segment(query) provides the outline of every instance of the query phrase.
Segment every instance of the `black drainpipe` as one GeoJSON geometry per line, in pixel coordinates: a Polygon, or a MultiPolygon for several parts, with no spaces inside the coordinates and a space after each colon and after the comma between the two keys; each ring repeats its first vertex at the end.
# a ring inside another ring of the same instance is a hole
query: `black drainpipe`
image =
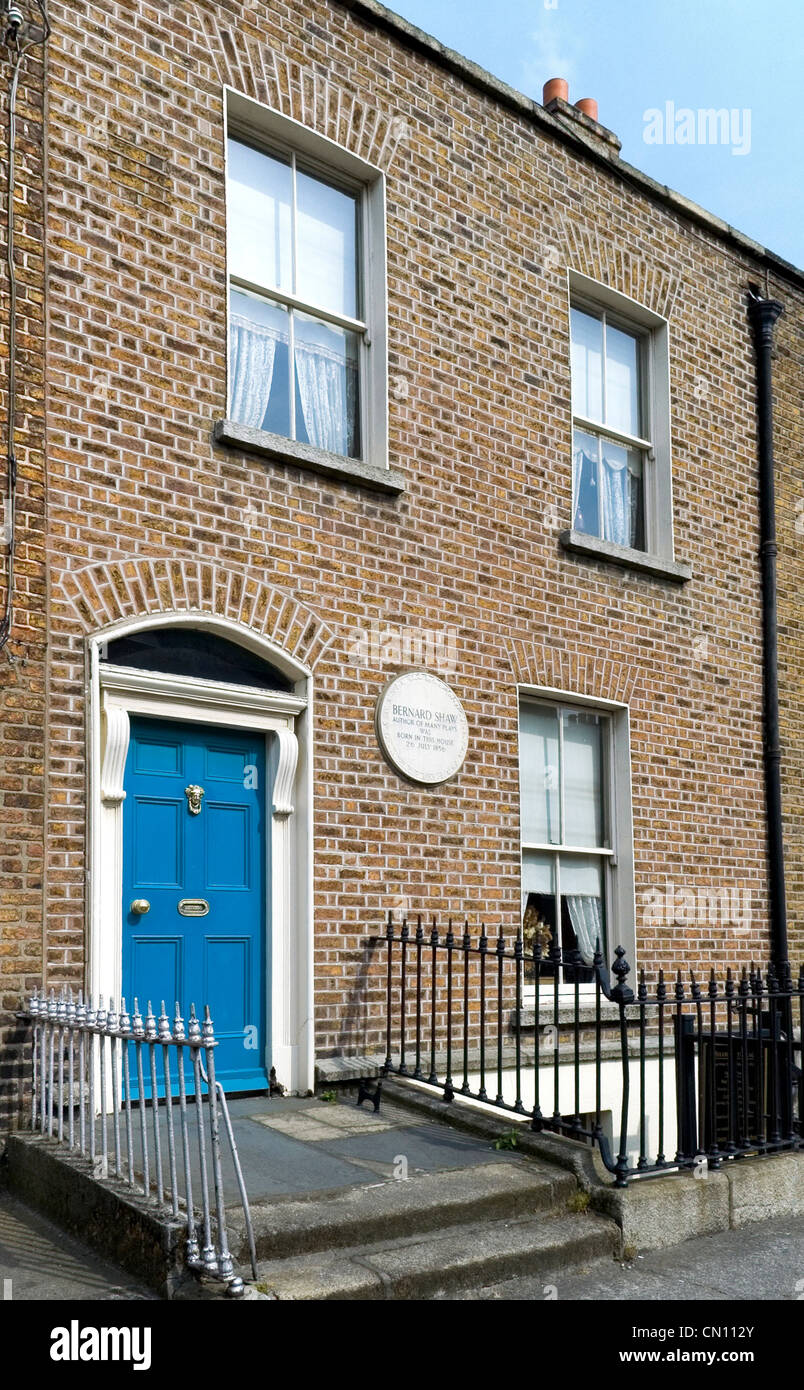
{"type": "Polygon", "coordinates": [[[750,287],[748,311],[754,334],[756,353],[760,519],[761,540],[760,549],[762,596],[764,715],[764,750],[768,845],[771,957],[777,967],[788,962],[788,951],[781,785],[781,752],[779,722],[777,593],[776,563],[777,551],[776,535],[772,400],[772,357],[774,325],[783,311],[783,305],[775,300],[762,297],[754,287],[750,287]]]}

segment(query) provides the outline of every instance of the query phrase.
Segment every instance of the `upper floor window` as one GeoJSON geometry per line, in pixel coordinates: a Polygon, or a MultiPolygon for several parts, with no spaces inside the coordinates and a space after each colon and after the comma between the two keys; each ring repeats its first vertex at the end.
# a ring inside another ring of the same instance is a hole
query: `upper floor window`
{"type": "Polygon", "coordinates": [[[652,446],[648,437],[643,395],[646,344],[643,336],[623,328],[605,311],[594,313],[578,307],[571,308],[573,420],[574,436],[573,529],[637,550],[645,549],[645,460],[652,446]]]}
{"type": "Polygon", "coordinates": [[[592,550],[597,539],[603,556],[655,557],[656,561],[673,562],[672,493],[670,427],[668,324],[664,319],[617,292],[570,271],[571,308],[570,313],[573,449],[572,490],[572,526],[569,538],[585,539],[583,549],[592,550]]]}
{"type": "Polygon", "coordinates": [[[366,333],[359,260],[360,193],[311,171],[291,151],[288,155],[270,154],[236,138],[228,139],[229,194],[230,352],[230,417],[237,421],[338,455],[361,457],[360,353],[366,333]]]}
{"type": "Polygon", "coordinates": [[[216,438],[288,462],[392,492],[400,491],[402,477],[389,468],[388,445],[385,181],[381,170],[327,137],[242,94],[227,89],[227,241],[229,286],[227,419],[216,424],[216,438]]]}

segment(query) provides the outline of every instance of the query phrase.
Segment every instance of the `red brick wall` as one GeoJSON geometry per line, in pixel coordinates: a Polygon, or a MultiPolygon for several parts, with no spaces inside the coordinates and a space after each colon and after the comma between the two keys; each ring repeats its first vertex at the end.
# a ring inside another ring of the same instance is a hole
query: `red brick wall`
{"type": "MultiPolygon", "coordinates": [[[[171,584],[192,587],[199,555],[209,568],[204,605],[224,609],[233,601],[214,571],[299,602],[335,639],[316,665],[316,1023],[318,1052],[378,1041],[366,1022],[365,941],[395,900],[427,913],[455,911],[513,931],[519,907],[516,681],[630,700],[639,953],[643,965],[747,961],[767,951],[761,736],[761,665],[753,357],[745,308],[746,284],[757,272],[739,251],[672,212],[336,2],[190,4],[126,4],[53,6],[49,123],[49,427],[52,680],[47,925],[49,982],[84,979],[85,756],[83,635],[146,570],[153,592],[142,608],[171,604],[171,584]],[[390,455],[408,487],[396,501],[211,444],[212,423],[225,414],[225,203],[221,87],[225,81],[338,139],[387,168],[390,338],[390,455]],[[569,524],[571,492],[568,265],[670,316],[676,556],[692,563],[694,579],[683,587],[566,555],[556,537],[569,524]],[[472,736],[464,771],[435,791],[403,784],[381,758],[372,726],[376,695],[394,668],[358,666],[350,655],[360,631],[375,620],[457,633],[458,668],[450,682],[465,704],[472,736]],[[741,936],[726,924],[645,926],[644,903],[669,880],[688,888],[745,886],[753,898],[754,929],[741,936]]],[[[795,324],[801,322],[801,294],[771,280],[795,324]]]]}

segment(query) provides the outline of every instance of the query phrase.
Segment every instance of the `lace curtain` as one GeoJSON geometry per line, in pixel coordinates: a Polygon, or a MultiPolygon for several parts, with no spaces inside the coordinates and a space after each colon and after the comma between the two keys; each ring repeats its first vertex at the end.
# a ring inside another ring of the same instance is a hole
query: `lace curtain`
{"type": "MultiPolygon", "coordinates": [[[[584,964],[590,966],[593,962],[597,941],[603,948],[604,942],[602,911],[602,900],[598,897],[586,895],[567,895],[564,899],[567,905],[573,930],[577,939],[579,951],[584,964]]],[[[523,889],[521,894],[523,918],[525,913],[531,889],[523,889]]]]}
{"type": "Polygon", "coordinates": [[[592,965],[597,940],[603,945],[602,900],[597,897],[582,895],[568,895],[565,899],[582,960],[586,966],[592,965]]]}
{"type": "Polygon", "coordinates": [[[591,531],[587,515],[589,511],[597,512],[598,522],[596,533],[616,544],[635,548],[638,542],[640,498],[642,479],[640,472],[635,471],[630,459],[607,455],[604,442],[603,462],[598,474],[598,460],[579,450],[575,456],[574,483],[574,524],[577,524],[579,510],[584,518],[583,530],[587,533],[591,531]]]}
{"type": "Polygon", "coordinates": [[[277,331],[233,313],[230,317],[230,346],[229,377],[231,385],[230,415],[233,419],[255,428],[261,428],[270,398],[277,343],[281,337],[277,331]]]}
{"type": "MultiPolygon", "coordinates": [[[[321,449],[341,455],[352,453],[354,445],[350,423],[356,416],[357,387],[356,372],[343,355],[319,345],[310,346],[297,342],[295,348],[296,375],[305,430],[310,443],[321,449]]],[[[239,422],[257,428],[261,427],[270,401],[277,345],[288,343],[288,334],[233,313],[230,318],[230,347],[231,417],[239,422]]]]}
{"type": "Polygon", "coordinates": [[[318,345],[312,347],[296,342],[295,354],[297,379],[305,426],[310,442],[319,448],[341,455],[351,454],[353,447],[348,423],[354,418],[355,394],[355,374],[343,355],[318,345]]]}

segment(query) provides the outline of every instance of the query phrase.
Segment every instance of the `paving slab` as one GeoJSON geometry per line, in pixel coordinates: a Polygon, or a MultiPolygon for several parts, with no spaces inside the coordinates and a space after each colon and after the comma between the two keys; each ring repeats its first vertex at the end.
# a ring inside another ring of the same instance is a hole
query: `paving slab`
{"type": "MultiPolygon", "coordinates": [[[[598,1265],[586,1273],[577,1270],[557,1279],[551,1296],[563,1300],[594,1301],[797,1301],[804,1297],[804,1218],[783,1218],[689,1240],[674,1247],[645,1253],[626,1264],[612,1262],[598,1265]]],[[[549,1297],[540,1280],[522,1278],[486,1285],[460,1295],[461,1299],[522,1301],[549,1297]]]]}
{"type": "MultiPolygon", "coordinates": [[[[317,1097],[279,1099],[260,1095],[240,1097],[229,1101],[229,1110],[249,1200],[254,1203],[270,1199],[335,1191],[366,1183],[376,1176],[392,1178],[398,1156],[404,1156],[410,1172],[425,1173],[510,1159],[510,1153],[494,1150],[487,1137],[466,1134],[389,1100],[377,1116],[369,1105],[358,1106],[352,1097],[326,1103],[317,1097]]],[[[225,1139],[222,1148],[222,1171],[225,1200],[228,1206],[239,1207],[239,1195],[234,1168],[225,1139]]],[[[134,1108],[134,1172],[142,1174],[140,1112],[134,1108]]],[[[166,1107],[158,1107],[158,1120],[163,1160],[167,1172],[168,1131],[166,1107]]],[[[193,1137],[190,1154],[196,1190],[200,1180],[196,1141],[193,1137]]],[[[147,1138],[153,1171],[153,1111],[147,1108],[147,1138]]],[[[127,1174],[124,1125],[121,1129],[122,1169],[127,1174]]],[[[181,1198],[184,1194],[183,1166],[179,1158],[177,1176],[181,1198]]],[[[113,1139],[109,1123],[107,1144],[112,1174],[113,1139]]],[[[177,1149],[180,1145],[177,1111],[174,1115],[177,1149]]],[[[193,1105],[188,1112],[193,1133],[196,1121],[193,1105]]]]}

